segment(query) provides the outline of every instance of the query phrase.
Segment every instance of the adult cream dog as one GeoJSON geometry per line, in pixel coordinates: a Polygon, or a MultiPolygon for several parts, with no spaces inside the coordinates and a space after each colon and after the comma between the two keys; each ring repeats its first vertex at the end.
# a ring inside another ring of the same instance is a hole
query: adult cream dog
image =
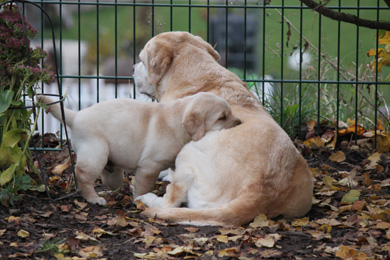
{"type": "MultiPolygon", "coordinates": [[[[134,197],[148,193],[154,186],[160,172],[174,165],[175,158],[184,145],[190,141],[201,139],[207,131],[214,131],[235,126],[241,122],[231,112],[229,105],[224,99],[209,93],[200,93],[195,95],[162,104],[156,103],[150,103],[127,99],[121,99],[105,101],[78,112],[65,109],[65,123],[71,128],[72,144],[77,156],[76,171],[76,177],[83,196],[88,202],[102,205],[106,204],[105,199],[98,196],[94,188],[95,181],[101,174],[103,183],[113,190],[121,186],[124,169],[136,171],[134,187],[134,197]],[[113,172],[106,171],[105,167],[108,162],[114,165],[113,172]]],[[[60,104],[49,105],[47,111],[59,120],[62,120],[60,104]]],[[[41,103],[49,104],[54,102],[46,96],[38,96],[41,103]]]]}
{"type": "Polygon", "coordinates": [[[136,84],[140,92],[155,98],[162,103],[188,96],[200,92],[211,92],[223,97],[230,105],[234,114],[242,121],[242,125],[217,133],[208,133],[201,141],[188,143],[179,154],[176,160],[176,169],[172,173],[172,182],[168,185],[166,194],[160,198],[150,192],[137,198],[149,207],[142,213],[147,216],[165,219],[177,222],[231,226],[238,226],[249,222],[262,212],[271,218],[281,215],[288,217],[297,217],[305,215],[312,207],[313,179],[307,164],[288,136],[272,118],[238,77],[217,63],[219,55],[209,44],[198,37],[186,32],[167,32],[158,35],[147,42],[140,54],[140,63],[135,66],[134,76],[136,84]],[[185,202],[187,207],[180,207],[185,202]]]}

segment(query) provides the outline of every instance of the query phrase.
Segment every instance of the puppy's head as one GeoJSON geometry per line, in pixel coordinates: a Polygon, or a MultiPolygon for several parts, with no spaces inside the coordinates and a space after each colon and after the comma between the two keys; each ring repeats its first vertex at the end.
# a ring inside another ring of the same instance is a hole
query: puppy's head
{"type": "MultiPolygon", "coordinates": [[[[219,54],[215,51],[211,45],[198,36],[195,36],[186,32],[166,32],[158,35],[149,40],[144,47],[139,56],[141,62],[135,66],[134,77],[138,88],[141,93],[151,96],[157,96],[155,93],[160,82],[167,73],[174,62],[175,57],[179,54],[181,48],[186,47],[198,48],[210,55],[216,60],[220,58],[219,54]],[[142,85],[142,89],[138,87],[142,85]],[[144,76],[146,74],[146,79],[144,76]]],[[[190,59],[191,53],[185,53],[181,55],[188,55],[190,59]]],[[[163,92],[163,89],[158,91],[163,92]]]]}
{"type": "Polygon", "coordinates": [[[222,98],[214,94],[202,92],[186,98],[190,100],[190,101],[185,110],[182,123],[184,128],[194,141],[198,141],[205,135],[207,131],[213,131],[230,128],[241,124],[240,120],[232,114],[231,109],[227,102],[222,98]]]}

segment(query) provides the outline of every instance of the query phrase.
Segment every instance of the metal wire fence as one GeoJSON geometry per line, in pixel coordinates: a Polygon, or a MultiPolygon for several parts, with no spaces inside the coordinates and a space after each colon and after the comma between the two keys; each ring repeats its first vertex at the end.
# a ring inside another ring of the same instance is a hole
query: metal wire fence
{"type": "MultiPolygon", "coordinates": [[[[319,132],[321,123],[326,122],[337,129],[346,126],[354,126],[357,134],[359,125],[367,129],[376,129],[380,126],[388,130],[390,126],[390,117],[388,107],[390,101],[389,78],[389,66],[378,53],[384,48],[376,39],[386,35],[383,30],[367,28],[333,20],[323,16],[302,4],[300,0],[236,1],[219,0],[179,1],[168,0],[132,1],[113,0],[79,1],[35,1],[47,10],[56,23],[55,34],[58,48],[60,89],[68,98],[65,105],[73,109],[81,109],[106,99],[128,97],[147,100],[132,87],[131,66],[138,61],[137,55],[148,40],[158,33],[177,30],[188,31],[202,37],[213,45],[221,55],[221,64],[239,75],[257,96],[275,119],[292,137],[302,136],[306,122],[315,120],[319,132]]],[[[333,0],[327,3],[328,9],[375,21],[388,20],[390,16],[390,9],[384,1],[366,0],[349,1],[333,0]]],[[[26,5],[25,10],[27,18],[41,33],[35,42],[50,54],[46,62],[53,67],[51,37],[44,16],[26,5]]],[[[56,132],[61,129],[58,123],[44,116],[40,120],[40,133],[56,132]]],[[[58,88],[42,84],[42,93],[53,93],[58,88]]]]}

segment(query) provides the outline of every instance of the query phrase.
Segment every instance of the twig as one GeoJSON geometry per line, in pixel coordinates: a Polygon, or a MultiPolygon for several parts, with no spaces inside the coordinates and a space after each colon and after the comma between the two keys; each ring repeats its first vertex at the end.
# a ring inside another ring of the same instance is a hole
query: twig
{"type": "MultiPolygon", "coordinates": [[[[337,12],[332,10],[328,8],[324,5],[323,4],[319,4],[316,2],[312,0],[301,0],[302,4],[303,3],[310,8],[319,13],[325,16],[334,20],[339,21],[350,23],[355,25],[372,29],[377,29],[390,30],[390,22],[382,21],[369,20],[360,18],[354,15],[341,12],[337,12]]],[[[386,4],[390,4],[390,0],[385,0],[386,4]]]]}

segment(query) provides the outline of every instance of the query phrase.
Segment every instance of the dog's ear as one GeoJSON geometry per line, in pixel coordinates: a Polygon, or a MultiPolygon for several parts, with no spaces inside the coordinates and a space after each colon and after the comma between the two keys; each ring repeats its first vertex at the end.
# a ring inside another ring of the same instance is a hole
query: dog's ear
{"type": "Polygon", "coordinates": [[[166,73],[170,66],[172,62],[173,56],[173,52],[172,47],[165,42],[160,40],[155,40],[150,46],[149,51],[147,55],[148,69],[148,83],[152,86],[156,86],[166,73]]]}
{"type": "Polygon", "coordinates": [[[204,41],[201,37],[192,35],[192,36],[194,39],[195,45],[206,50],[217,62],[220,58],[220,56],[219,54],[208,42],[204,41]]]}
{"type": "Polygon", "coordinates": [[[198,112],[187,112],[189,113],[185,113],[182,124],[184,128],[191,137],[193,141],[197,141],[201,139],[205,134],[206,130],[206,127],[205,116],[198,112]]]}

